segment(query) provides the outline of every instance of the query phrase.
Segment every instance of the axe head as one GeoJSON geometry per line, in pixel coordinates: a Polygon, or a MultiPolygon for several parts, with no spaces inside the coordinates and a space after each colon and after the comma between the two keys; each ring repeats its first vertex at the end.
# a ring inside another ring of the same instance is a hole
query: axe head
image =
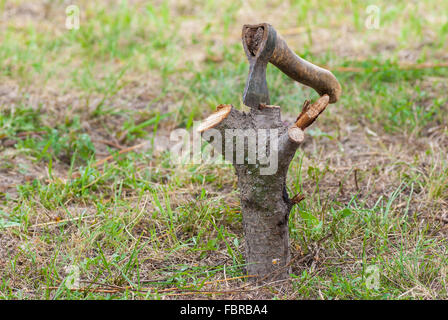
{"type": "Polygon", "coordinates": [[[245,52],[250,64],[249,74],[246,83],[243,96],[243,100],[244,104],[252,108],[257,108],[261,103],[266,104],[270,104],[269,95],[266,78],[266,73],[267,65],[275,49],[277,36],[274,28],[270,25],[266,23],[255,25],[244,25],[242,33],[242,41],[245,52]]]}

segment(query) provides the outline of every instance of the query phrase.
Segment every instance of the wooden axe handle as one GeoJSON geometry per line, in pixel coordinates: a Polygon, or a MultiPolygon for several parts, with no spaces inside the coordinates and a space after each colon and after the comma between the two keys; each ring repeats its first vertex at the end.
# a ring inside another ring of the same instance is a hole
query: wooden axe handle
{"type": "Polygon", "coordinates": [[[327,93],[330,99],[329,103],[335,103],[339,98],[341,94],[341,87],[335,76],[329,71],[313,64],[295,54],[288,46],[283,38],[278,33],[274,52],[269,61],[292,79],[310,87],[317,91],[321,96],[327,93]]]}

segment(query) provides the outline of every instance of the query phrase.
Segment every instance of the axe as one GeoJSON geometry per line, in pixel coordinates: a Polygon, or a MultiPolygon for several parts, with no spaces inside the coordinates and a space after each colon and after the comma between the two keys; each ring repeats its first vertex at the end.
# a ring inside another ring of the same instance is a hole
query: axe
{"type": "Polygon", "coordinates": [[[244,25],[242,33],[242,41],[245,52],[250,64],[250,69],[243,96],[243,100],[244,104],[252,108],[259,107],[260,104],[270,104],[269,94],[266,79],[266,69],[269,61],[292,79],[312,88],[322,96],[326,94],[329,96],[329,103],[334,103],[339,99],[341,92],[341,87],[335,76],[329,71],[313,64],[303,59],[294,53],[271,25],[266,23],[254,25],[244,25]]]}

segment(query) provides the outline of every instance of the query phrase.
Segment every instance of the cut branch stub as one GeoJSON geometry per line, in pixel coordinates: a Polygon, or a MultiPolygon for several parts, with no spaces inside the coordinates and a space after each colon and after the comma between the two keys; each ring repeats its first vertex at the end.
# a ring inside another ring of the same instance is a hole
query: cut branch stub
{"type": "Polygon", "coordinates": [[[293,204],[297,204],[301,202],[301,201],[305,199],[305,196],[302,194],[299,193],[295,195],[291,200],[291,201],[293,204]]]}
{"type": "Polygon", "coordinates": [[[305,102],[304,107],[301,113],[295,123],[298,128],[304,130],[314,122],[317,118],[325,109],[329,103],[329,96],[325,94],[317,100],[317,101],[310,105],[310,104],[305,102]]]}
{"type": "Polygon", "coordinates": [[[213,113],[201,122],[197,129],[198,132],[203,132],[214,127],[224,120],[228,115],[232,109],[232,105],[226,105],[222,104],[218,106],[217,107],[217,111],[213,113]]]}
{"type": "Polygon", "coordinates": [[[304,139],[304,133],[302,129],[294,125],[288,129],[288,135],[290,140],[295,143],[300,144],[304,139]]]}

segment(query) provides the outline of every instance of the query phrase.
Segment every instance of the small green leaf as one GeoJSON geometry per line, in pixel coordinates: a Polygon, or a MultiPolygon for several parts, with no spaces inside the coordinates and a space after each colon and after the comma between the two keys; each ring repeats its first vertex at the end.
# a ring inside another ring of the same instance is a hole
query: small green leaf
{"type": "Polygon", "coordinates": [[[338,212],[338,215],[343,218],[344,218],[353,214],[352,210],[348,208],[346,208],[338,212]]]}
{"type": "Polygon", "coordinates": [[[311,213],[307,211],[300,211],[300,214],[303,220],[307,223],[314,227],[318,225],[319,223],[320,222],[318,218],[316,217],[311,213]]]}

